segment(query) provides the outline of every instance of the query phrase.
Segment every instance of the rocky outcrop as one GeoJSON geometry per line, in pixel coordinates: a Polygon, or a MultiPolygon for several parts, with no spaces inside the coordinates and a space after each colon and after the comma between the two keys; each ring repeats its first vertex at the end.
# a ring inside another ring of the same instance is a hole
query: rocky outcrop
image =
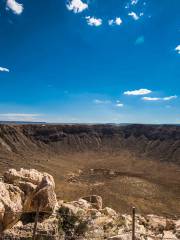
{"type": "Polygon", "coordinates": [[[24,213],[28,213],[26,214],[36,212],[38,208],[40,212],[48,213],[52,213],[57,203],[56,196],[55,191],[54,193],[55,185],[54,180],[52,176],[46,173],[41,173],[33,169],[28,170],[24,169],[20,169],[20,171],[16,171],[15,169],[11,169],[4,173],[4,182],[0,182],[0,229],[5,229],[10,227],[19,220],[24,213]]]}
{"type": "MultiPolygon", "coordinates": [[[[47,218],[43,218],[39,219],[37,234],[37,239],[67,240],[100,240],[104,239],[111,240],[132,240],[132,217],[129,215],[122,215],[117,213],[111,208],[106,208],[98,210],[89,202],[83,199],[71,202],[59,202],[59,206],[57,207],[56,212],[47,218]]],[[[136,232],[136,239],[141,240],[154,239],[159,240],[167,239],[179,240],[179,221],[152,215],[145,216],[137,215],[135,220],[136,232]]],[[[31,236],[34,223],[30,222],[24,222],[21,220],[12,228],[4,232],[4,235],[10,239],[20,240],[31,236]]]]}
{"type": "MultiPolygon", "coordinates": [[[[76,201],[68,202],[61,201],[57,202],[54,190],[55,185],[52,176],[46,173],[40,173],[35,170],[29,170],[21,169],[20,171],[10,170],[4,174],[5,183],[0,183],[0,216],[1,236],[9,240],[17,240],[32,239],[32,234],[34,226],[35,214],[36,209],[39,207],[40,213],[37,226],[36,239],[39,240],[45,239],[56,240],[100,240],[104,239],[111,240],[130,240],[132,236],[132,216],[125,214],[120,214],[108,207],[103,208],[102,199],[100,196],[95,195],[81,198],[76,201]],[[25,213],[16,213],[20,211],[25,213]]],[[[135,220],[136,240],[158,239],[156,240],[171,239],[178,240],[180,237],[180,220],[176,219],[170,219],[153,215],[142,216],[137,213],[135,220]]]]}

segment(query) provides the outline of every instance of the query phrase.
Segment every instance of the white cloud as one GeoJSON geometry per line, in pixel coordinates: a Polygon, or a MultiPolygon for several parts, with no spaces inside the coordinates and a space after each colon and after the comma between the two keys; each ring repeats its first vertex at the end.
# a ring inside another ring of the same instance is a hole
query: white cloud
{"type": "Polygon", "coordinates": [[[125,105],[118,100],[116,102],[116,105],[114,106],[119,107],[123,107],[125,105]]]}
{"type": "Polygon", "coordinates": [[[140,90],[126,91],[125,90],[124,95],[136,95],[134,96],[140,95],[144,95],[149,94],[153,91],[146,89],[138,89],[140,90]]]}
{"type": "Polygon", "coordinates": [[[93,102],[96,104],[108,104],[112,102],[108,100],[103,100],[95,99],[93,102]]]}
{"type": "Polygon", "coordinates": [[[131,5],[136,5],[138,2],[138,0],[131,0],[131,5]]]}
{"type": "Polygon", "coordinates": [[[139,17],[135,12],[131,12],[127,14],[129,15],[127,16],[131,16],[134,20],[138,20],[139,18],[139,17]]]}
{"type": "Polygon", "coordinates": [[[115,20],[116,25],[121,25],[122,23],[122,21],[120,17],[117,17],[115,20]]]}
{"type": "Polygon", "coordinates": [[[0,67],[0,71],[3,72],[9,72],[9,69],[8,68],[0,67]]]}
{"type": "Polygon", "coordinates": [[[87,9],[88,8],[88,4],[84,3],[80,0],[72,0],[68,2],[66,6],[67,6],[68,10],[73,11],[75,13],[79,13],[87,9]]]}
{"type": "Polygon", "coordinates": [[[180,54],[180,45],[178,45],[175,49],[175,51],[179,52],[177,53],[180,54]]]}
{"type": "Polygon", "coordinates": [[[174,96],[170,96],[166,97],[163,98],[164,101],[168,101],[174,99],[178,98],[177,97],[175,94],[174,96]]]}
{"type": "Polygon", "coordinates": [[[88,25],[92,26],[96,26],[97,27],[101,25],[102,25],[102,19],[88,16],[86,17],[85,17],[87,21],[88,25]]]}
{"type": "Polygon", "coordinates": [[[161,98],[151,97],[143,97],[142,99],[146,101],[157,101],[161,100],[161,98]]]}
{"type": "Polygon", "coordinates": [[[2,120],[17,121],[33,121],[37,120],[36,118],[43,115],[38,114],[34,114],[20,113],[3,113],[5,114],[0,114],[0,119],[2,120]]]}
{"type": "Polygon", "coordinates": [[[110,26],[115,25],[121,25],[122,23],[122,19],[120,17],[116,17],[114,20],[112,19],[108,21],[108,23],[110,26]]]}
{"type": "Polygon", "coordinates": [[[6,5],[6,9],[9,10],[9,9],[13,11],[14,14],[20,15],[23,11],[24,7],[23,9],[23,4],[21,4],[17,2],[14,0],[7,0],[6,5]]]}
{"type": "Polygon", "coordinates": [[[174,96],[170,96],[162,98],[152,97],[143,97],[142,99],[146,101],[169,101],[173,99],[176,99],[177,97],[175,94],[174,96]]]}

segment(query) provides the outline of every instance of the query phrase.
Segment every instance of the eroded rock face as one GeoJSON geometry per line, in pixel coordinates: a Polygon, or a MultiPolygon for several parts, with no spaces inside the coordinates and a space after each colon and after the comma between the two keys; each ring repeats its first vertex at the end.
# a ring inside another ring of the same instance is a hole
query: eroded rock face
{"type": "MultiPolygon", "coordinates": [[[[52,212],[57,203],[57,201],[55,191],[55,186],[54,179],[49,175],[45,173],[42,176],[41,181],[37,184],[39,185],[35,185],[32,183],[28,182],[24,182],[24,184],[23,188],[26,192],[27,193],[26,196],[27,196],[25,205],[24,206],[25,210],[27,211],[31,211],[31,212],[35,211],[39,208],[40,211],[47,212],[52,212]],[[29,188],[29,191],[26,189],[29,188]],[[24,188],[25,186],[25,190],[24,188]]],[[[22,184],[18,186],[21,188],[21,187],[22,184]]]]}
{"type": "Polygon", "coordinates": [[[40,212],[52,213],[57,203],[56,195],[54,190],[55,186],[54,180],[52,176],[46,173],[41,173],[36,170],[32,169],[28,170],[24,169],[20,169],[20,171],[16,171],[15,169],[11,169],[4,173],[4,183],[0,181],[0,230],[8,228],[14,225],[18,221],[21,216],[23,212],[28,213],[36,212],[38,208],[40,212]]]}
{"type": "Polygon", "coordinates": [[[1,230],[7,227],[10,227],[18,221],[20,216],[23,209],[24,193],[17,187],[13,185],[0,182],[0,228],[1,230]]]}

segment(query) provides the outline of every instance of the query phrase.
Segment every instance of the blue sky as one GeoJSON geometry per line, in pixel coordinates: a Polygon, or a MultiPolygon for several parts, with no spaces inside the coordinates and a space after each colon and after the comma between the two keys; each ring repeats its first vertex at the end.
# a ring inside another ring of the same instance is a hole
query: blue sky
{"type": "Polygon", "coordinates": [[[122,123],[126,122],[133,123],[180,123],[180,0],[174,0],[86,0],[72,0],[68,1],[62,0],[18,0],[0,0],[0,85],[1,89],[0,100],[0,120],[13,120],[59,122],[105,123],[107,122],[122,123]]]}

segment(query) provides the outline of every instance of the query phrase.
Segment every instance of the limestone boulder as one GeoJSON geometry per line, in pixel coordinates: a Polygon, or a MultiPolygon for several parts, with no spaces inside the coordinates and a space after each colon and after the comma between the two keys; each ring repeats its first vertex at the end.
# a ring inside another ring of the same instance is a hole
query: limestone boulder
{"type": "Polygon", "coordinates": [[[23,209],[24,194],[20,189],[19,187],[8,184],[7,184],[0,182],[0,229],[2,230],[10,227],[18,221],[22,213],[23,209]]]}
{"type": "Polygon", "coordinates": [[[52,176],[46,173],[41,173],[36,170],[32,169],[29,170],[25,169],[21,169],[18,171],[14,169],[11,169],[4,173],[4,182],[0,182],[0,230],[8,228],[14,225],[18,221],[22,214],[26,214],[36,212],[38,208],[41,213],[47,213],[51,214],[54,210],[57,205],[57,201],[55,191],[55,185],[54,180],[52,176]]]}
{"type": "Polygon", "coordinates": [[[24,169],[22,168],[18,171],[14,169],[10,169],[4,173],[4,182],[11,184],[18,185],[19,185],[20,182],[28,182],[33,184],[37,186],[38,185],[41,183],[44,176],[48,176],[49,181],[54,188],[55,186],[55,185],[53,177],[47,173],[42,173],[34,169],[24,169]]]}
{"type": "Polygon", "coordinates": [[[52,213],[54,209],[56,206],[57,202],[56,195],[53,188],[51,186],[47,186],[43,188],[36,192],[31,201],[30,209],[29,210],[33,211],[39,209],[41,212],[52,213]]]}
{"type": "Polygon", "coordinates": [[[24,211],[29,212],[35,212],[39,208],[40,211],[48,212],[52,212],[55,207],[57,203],[57,201],[55,191],[55,183],[53,177],[47,173],[41,173],[34,169],[29,169],[29,170],[21,168],[20,171],[13,169],[8,170],[4,175],[4,179],[5,183],[11,184],[20,188],[23,193],[24,193],[23,206],[24,211]]]}

